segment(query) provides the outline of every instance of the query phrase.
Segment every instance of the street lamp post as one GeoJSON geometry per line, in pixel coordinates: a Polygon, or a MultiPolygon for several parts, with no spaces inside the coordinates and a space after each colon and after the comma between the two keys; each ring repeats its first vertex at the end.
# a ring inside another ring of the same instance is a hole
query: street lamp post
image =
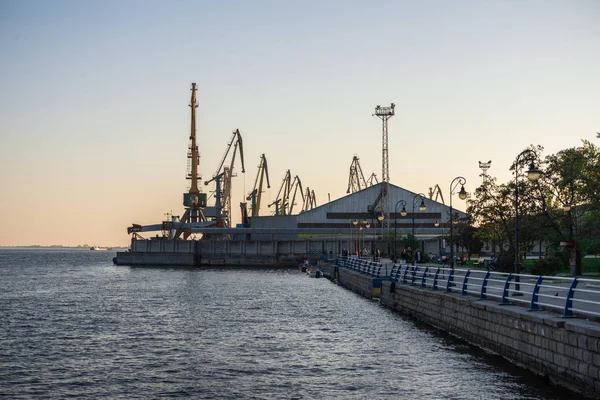
{"type": "Polygon", "coordinates": [[[461,185],[461,189],[458,194],[459,198],[462,200],[466,199],[467,195],[466,190],[465,192],[464,186],[466,183],[466,179],[460,176],[455,178],[451,181],[450,188],[450,246],[451,268],[454,268],[454,254],[453,231],[453,219],[452,196],[453,194],[459,184],[461,185]]]}
{"type": "MultiPolygon", "coordinates": [[[[354,240],[353,239],[352,247],[354,247],[353,256],[356,252],[356,244],[354,240]]],[[[358,223],[357,219],[355,219],[352,221],[352,225],[355,227],[356,227],[358,223]]]]}
{"type": "Polygon", "coordinates": [[[362,249],[364,249],[366,248],[365,241],[366,229],[369,229],[370,227],[370,222],[369,224],[368,220],[364,219],[363,222],[362,222],[365,228],[365,230],[363,232],[363,245],[362,249]]]}
{"type": "Polygon", "coordinates": [[[536,156],[536,153],[530,149],[526,149],[517,156],[515,163],[515,229],[514,227],[515,240],[514,273],[516,274],[515,279],[515,290],[513,295],[523,295],[520,292],[520,279],[519,275],[520,270],[519,253],[519,243],[518,239],[519,235],[519,219],[518,200],[519,192],[518,188],[519,166],[519,162],[521,161],[521,157],[528,155],[531,161],[527,174],[527,178],[531,181],[537,181],[540,175],[540,170],[535,167],[533,160],[536,156]]]}
{"type": "Polygon", "coordinates": [[[569,225],[569,240],[572,241],[573,237],[573,222],[571,212],[571,206],[568,204],[564,204],[563,206],[563,210],[568,213],[569,225]]]}
{"type": "MultiPolygon", "coordinates": [[[[377,216],[377,219],[380,223],[381,221],[382,234],[382,238],[383,236],[383,224],[384,216],[383,211],[377,216]]],[[[376,250],[374,246],[373,253],[373,260],[376,261],[376,253],[375,255],[376,250]]],[[[375,228],[376,230],[376,223],[374,223],[374,239],[376,239],[375,228]]]]}
{"type": "Polygon", "coordinates": [[[395,208],[394,223],[394,258],[396,261],[397,257],[397,249],[396,234],[397,230],[396,227],[397,223],[398,205],[402,205],[401,215],[402,217],[406,217],[407,213],[405,207],[406,203],[407,202],[403,200],[399,200],[396,204],[395,208]]]}
{"type": "Polygon", "coordinates": [[[425,195],[421,193],[417,193],[413,198],[412,213],[412,227],[413,261],[413,265],[417,264],[416,263],[416,257],[415,238],[415,207],[417,198],[421,198],[421,203],[419,207],[420,212],[421,211],[425,211],[426,210],[426,206],[424,202],[425,195]]]}

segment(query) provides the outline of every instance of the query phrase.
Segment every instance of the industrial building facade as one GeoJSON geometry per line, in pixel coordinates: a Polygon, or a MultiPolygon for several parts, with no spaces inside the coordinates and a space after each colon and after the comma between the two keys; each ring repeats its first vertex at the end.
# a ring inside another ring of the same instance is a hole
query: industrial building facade
{"type": "MultiPolygon", "coordinates": [[[[361,235],[363,241],[369,244],[373,241],[380,242],[394,234],[399,241],[402,236],[413,232],[413,223],[416,240],[420,242],[421,250],[437,254],[444,251],[443,238],[451,235],[448,222],[450,218],[450,207],[397,186],[388,183],[388,198],[389,210],[383,214],[389,219],[385,225],[379,218],[382,213],[380,201],[381,183],[379,183],[297,215],[253,217],[251,221],[251,228],[272,229],[274,234],[260,234],[260,239],[265,240],[280,239],[280,240],[322,236],[324,237],[361,235]],[[420,205],[423,200],[426,209],[420,212],[420,205]],[[292,229],[298,229],[296,235],[288,231],[292,229]],[[278,229],[286,230],[286,233],[276,233],[278,229]]],[[[458,219],[466,217],[465,213],[454,209],[454,218],[458,219]]]]}

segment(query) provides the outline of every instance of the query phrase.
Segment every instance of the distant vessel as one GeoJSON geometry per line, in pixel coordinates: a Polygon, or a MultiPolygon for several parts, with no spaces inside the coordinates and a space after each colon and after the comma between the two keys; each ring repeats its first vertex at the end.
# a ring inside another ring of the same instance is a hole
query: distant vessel
{"type": "Polygon", "coordinates": [[[94,246],[89,248],[91,249],[89,250],[95,251],[99,251],[103,250],[105,251],[110,249],[106,247],[102,247],[94,246]]]}

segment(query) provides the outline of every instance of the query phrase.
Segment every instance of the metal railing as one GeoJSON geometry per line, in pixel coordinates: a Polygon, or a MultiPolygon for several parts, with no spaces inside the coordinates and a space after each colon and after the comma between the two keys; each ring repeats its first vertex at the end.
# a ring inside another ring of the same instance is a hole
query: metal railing
{"type": "Polygon", "coordinates": [[[600,280],[575,277],[537,276],[533,275],[507,273],[492,271],[451,268],[427,265],[393,264],[389,277],[393,282],[431,288],[435,290],[444,290],[449,293],[454,292],[459,292],[464,296],[476,296],[480,299],[496,299],[502,305],[510,304],[524,306],[530,311],[538,311],[542,310],[560,312],[562,317],[585,316],[589,317],[600,318],[600,280]],[[515,282],[517,275],[520,279],[515,282]]]}
{"type": "Polygon", "coordinates": [[[351,256],[347,257],[338,257],[336,260],[336,265],[347,268],[362,274],[376,278],[387,278],[391,268],[391,264],[384,264],[377,262],[375,262],[370,259],[359,258],[355,256],[351,256]]]}

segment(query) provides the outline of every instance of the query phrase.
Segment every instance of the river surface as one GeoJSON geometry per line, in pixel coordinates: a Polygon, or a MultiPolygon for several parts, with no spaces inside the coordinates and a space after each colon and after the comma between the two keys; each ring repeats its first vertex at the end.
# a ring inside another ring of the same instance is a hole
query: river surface
{"type": "Polygon", "coordinates": [[[382,307],[375,301],[365,299],[324,279],[312,279],[296,270],[282,269],[238,269],[136,268],[112,265],[113,252],[81,250],[12,250],[0,250],[0,397],[15,399],[46,398],[111,398],[278,399],[566,399],[579,397],[547,384],[542,379],[465,343],[382,307]]]}

